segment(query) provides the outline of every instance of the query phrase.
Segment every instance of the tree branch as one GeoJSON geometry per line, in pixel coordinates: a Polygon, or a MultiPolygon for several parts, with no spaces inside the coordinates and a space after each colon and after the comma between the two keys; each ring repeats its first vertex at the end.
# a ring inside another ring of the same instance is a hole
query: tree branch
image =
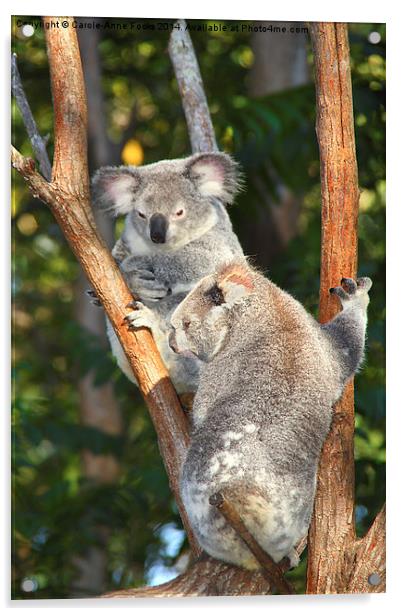
{"type": "Polygon", "coordinates": [[[222,492],[218,492],[210,497],[210,504],[216,507],[231,526],[244,542],[262,567],[262,573],[275,588],[282,594],[295,594],[294,588],[283,576],[284,572],[289,568],[289,559],[282,568],[282,566],[274,562],[272,558],[264,551],[248,530],[233,504],[227,498],[222,492]]]}
{"type": "Polygon", "coordinates": [[[154,597],[162,598],[166,597],[203,596],[230,596],[253,595],[264,595],[271,594],[270,586],[263,574],[259,571],[251,572],[214,559],[203,553],[199,559],[190,566],[188,570],[171,581],[154,587],[146,587],[114,591],[103,596],[107,598],[131,598],[154,597]]]}
{"type": "MultiPolygon", "coordinates": [[[[132,332],[128,331],[124,321],[132,296],[113,258],[97,232],[90,205],[86,144],[86,100],[76,33],[73,28],[56,30],[49,28],[46,32],[55,117],[55,154],[52,183],[47,183],[35,170],[34,161],[23,157],[13,148],[12,163],[25,179],[33,194],[49,206],[101,302],[125,351],[147,405],[158,436],[159,445],[168,475],[171,488],[174,495],[191,545],[195,554],[199,554],[200,550],[193,534],[180,498],[178,479],[188,444],[187,422],[165,367],[149,330],[143,328],[132,332]]],[[[45,24],[50,18],[44,18],[45,24]]]]}
{"type": "Polygon", "coordinates": [[[199,67],[192,42],[187,30],[186,21],[178,20],[175,24],[170,37],[169,52],[174,69],[185,114],[193,153],[216,151],[217,147],[214,131],[204,90],[199,67]]]}
{"type": "Polygon", "coordinates": [[[55,146],[52,173],[52,181],[78,197],[83,197],[81,207],[90,212],[89,187],[89,177],[87,161],[87,111],[85,87],[77,37],[72,31],[72,27],[56,29],[52,28],[52,17],[43,17],[53,98],[55,146]]]}
{"type": "MultiPolygon", "coordinates": [[[[108,593],[102,596],[109,598],[198,596],[233,596],[256,595],[268,595],[272,594],[271,584],[261,570],[252,572],[214,559],[203,552],[199,558],[182,574],[171,581],[157,586],[120,590],[108,593]]],[[[300,556],[306,545],[306,537],[301,541],[295,550],[300,556]]],[[[280,565],[283,571],[287,568],[281,560],[280,565]]]]}
{"type": "MultiPolygon", "coordinates": [[[[356,277],[357,261],[357,225],[359,201],[359,192],[354,132],[352,92],[347,25],[339,23],[311,23],[310,28],[315,64],[317,117],[316,126],[320,154],[322,210],[321,241],[320,322],[326,322],[338,312],[338,304],[328,291],[330,287],[338,285],[342,277],[356,277]]],[[[321,455],[314,511],[309,534],[308,553],[307,592],[316,594],[349,592],[348,584],[355,564],[356,546],[354,502],[354,395],[352,382],[347,385],[342,400],[335,405],[332,426],[321,455]]]]}
{"type": "MultiPolygon", "coordinates": [[[[356,277],[357,250],[357,223],[359,196],[353,122],[353,110],[347,29],[346,24],[314,23],[310,25],[315,65],[317,119],[316,128],[320,154],[322,208],[320,302],[319,316],[321,323],[331,319],[338,311],[338,304],[328,291],[330,287],[338,285],[342,277],[356,277]]],[[[316,593],[339,592],[345,572],[345,554],[349,545],[355,540],[354,511],[354,406],[353,384],[349,383],[341,400],[335,407],[332,426],[321,456],[314,512],[309,535],[309,557],[307,583],[307,591],[316,593]]]]}
{"type": "Polygon", "coordinates": [[[14,52],[11,56],[11,82],[12,92],[16,100],[17,105],[19,109],[36,157],[39,163],[40,169],[42,174],[49,182],[51,178],[51,164],[47,153],[45,140],[41,136],[27,100],[20,76],[17,63],[17,56],[14,52]]]}
{"type": "Polygon", "coordinates": [[[386,548],[385,536],[386,528],[386,507],[384,505],[376,517],[371,527],[364,538],[357,541],[355,557],[355,564],[348,585],[348,592],[353,593],[383,593],[386,589],[386,564],[385,560],[386,548]]]}

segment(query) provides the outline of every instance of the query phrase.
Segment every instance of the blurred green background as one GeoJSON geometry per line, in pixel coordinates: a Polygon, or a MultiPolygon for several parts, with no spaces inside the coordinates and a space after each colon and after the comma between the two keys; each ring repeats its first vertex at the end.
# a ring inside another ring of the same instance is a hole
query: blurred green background
{"type": "MultiPolygon", "coordinates": [[[[84,293],[87,284],[55,221],[43,204],[32,198],[19,176],[14,172],[12,214],[13,242],[13,312],[14,334],[13,371],[13,598],[55,598],[97,595],[108,590],[161,582],[175,576],[185,565],[189,550],[158,451],[154,430],[138,391],[117,370],[104,339],[102,312],[89,305],[84,293]]],[[[245,250],[271,277],[316,315],[318,298],[320,247],[320,195],[319,160],[315,132],[315,96],[310,42],[306,34],[191,32],[219,145],[242,163],[247,187],[229,213],[245,250]]],[[[355,114],[356,139],[361,193],[359,227],[359,274],[373,277],[365,364],[356,379],[356,515],[359,534],[366,530],[385,498],[385,25],[353,24],[349,28],[355,114]]],[[[156,21],[140,20],[148,28],[80,30],[80,42],[89,95],[91,171],[103,164],[140,164],[191,154],[181,103],[167,49],[169,31],[150,28],[156,21]]],[[[48,153],[53,156],[52,107],[43,31],[17,27],[17,19],[32,21],[32,16],[13,19],[12,49],[16,52],[23,83],[41,134],[49,135],[48,153]]],[[[13,100],[13,142],[25,155],[33,155],[19,112],[13,100]]],[[[303,589],[306,558],[292,576],[300,593],[303,589]]],[[[113,228],[103,220],[105,232],[111,242],[113,228]]],[[[133,23],[112,18],[113,23],[133,23]]]]}

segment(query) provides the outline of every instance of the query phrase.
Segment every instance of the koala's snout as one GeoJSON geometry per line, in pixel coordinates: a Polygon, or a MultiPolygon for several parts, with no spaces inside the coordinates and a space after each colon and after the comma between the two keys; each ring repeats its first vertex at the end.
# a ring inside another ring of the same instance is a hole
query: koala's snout
{"type": "Polygon", "coordinates": [[[168,225],[167,218],[162,214],[158,213],[152,215],[150,219],[150,237],[153,243],[161,244],[166,242],[166,236],[168,225]]]}
{"type": "Polygon", "coordinates": [[[178,348],[176,340],[175,331],[171,331],[168,338],[168,343],[171,349],[176,353],[178,353],[178,348]]]}

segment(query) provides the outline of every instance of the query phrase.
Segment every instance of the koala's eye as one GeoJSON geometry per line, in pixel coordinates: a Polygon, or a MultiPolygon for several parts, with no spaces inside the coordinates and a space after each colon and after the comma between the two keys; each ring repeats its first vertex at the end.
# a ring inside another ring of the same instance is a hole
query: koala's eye
{"type": "Polygon", "coordinates": [[[221,289],[215,284],[208,290],[205,294],[209,301],[218,306],[224,303],[224,296],[221,289]]]}
{"type": "Polygon", "coordinates": [[[137,210],[137,213],[140,218],[145,219],[146,219],[146,215],[140,211],[137,210]]]}
{"type": "Polygon", "coordinates": [[[189,328],[191,324],[191,321],[189,320],[184,320],[182,324],[183,326],[184,331],[187,331],[189,328]]]}
{"type": "Polygon", "coordinates": [[[175,217],[182,217],[184,214],[184,209],[178,209],[180,210],[176,211],[175,215],[177,216],[175,217]]]}

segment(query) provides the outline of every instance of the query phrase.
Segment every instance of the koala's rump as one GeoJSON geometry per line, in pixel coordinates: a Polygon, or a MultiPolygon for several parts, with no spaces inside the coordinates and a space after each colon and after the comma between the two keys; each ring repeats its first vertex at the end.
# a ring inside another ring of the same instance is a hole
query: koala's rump
{"type": "Polygon", "coordinates": [[[278,563],[284,556],[290,556],[294,547],[307,532],[310,519],[315,487],[315,472],[281,472],[269,454],[269,445],[261,445],[257,433],[247,432],[253,424],[245,423],[242,433],[240,424],[230,431],[208,431],[208,438],[204,438],[205,425],[195,434],[182,471],[181,484],[181,494],[193,529],[201,545],[211,556],[250,569],[258,566],[253,557],[242,541],[216,509],[209,502],[209,497],[218,492],[223,492],[233,504],[250,532],[265,551],[278,563]]]}
{"type": "MultiPolygon", "coordinates": [[[[307,532],[311,513],[312,498],[306,500],[304,492],[296,488],[286,481],[280,485],[263,486],[254,482],[251,477],[231,484],[226,482],[199,483],[183,474],[182,485],[182,497],[193,529],[202,547],[213,557],[250,569],[258,568],[256,561],[244,543],[228,524],[219,511],[209,503],[210,496],[216,492],[222,492],[237,510],[248,530],[263,549],[278,563],[285,556],[291,557],[294,547],[307,532]]],[[[315,492],[312,485],[309,492],[315,492]]]]}

